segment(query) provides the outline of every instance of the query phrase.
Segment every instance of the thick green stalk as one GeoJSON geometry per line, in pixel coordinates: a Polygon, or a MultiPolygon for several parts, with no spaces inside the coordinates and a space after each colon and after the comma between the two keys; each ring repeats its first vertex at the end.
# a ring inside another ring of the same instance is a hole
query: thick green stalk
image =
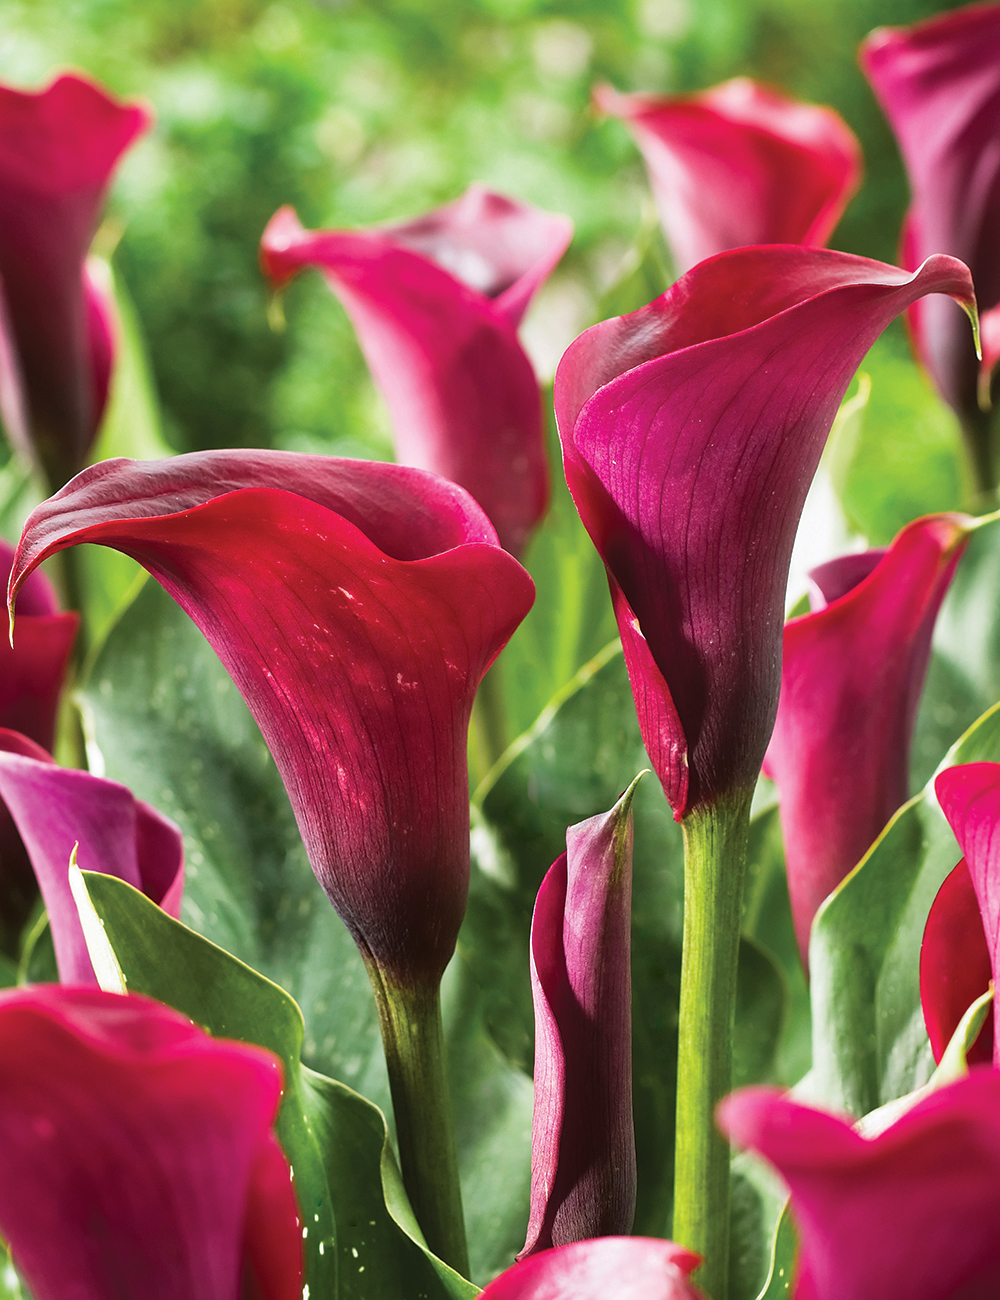
{"type": "Polygon", "coordinates": [[[977,411],[960,419],[966,454],[967,470],[971,480],[972,498],[988,503],[995,498],[998,481],[994,435],[994,413],[977,411]]]}
{"type": "Polygon", "coordinates": [[[726,1300],[728,1284],[729,1192],[729,1147],[714,1125],[714,1110],[731,1087],[733,1026],[742,901],[751,792],[691,813],[682,823],[685,851],[685,899],[679,1030],[673,1239],[702,1255],[704,1262],[695,1276],[699,1286],[714,1300],[726,1300]]]}
{"type": "Polygon", "coordinates": [[[388,1070],[403,1181],[415,1215],[431,1251],[464,1276],[469,1276],[468,1251],[458,1170],[457,1146],[445,1066],[445,1052],[439,992],[398,987],[370,964],[369,973],[375,994],[388,1070]]]}

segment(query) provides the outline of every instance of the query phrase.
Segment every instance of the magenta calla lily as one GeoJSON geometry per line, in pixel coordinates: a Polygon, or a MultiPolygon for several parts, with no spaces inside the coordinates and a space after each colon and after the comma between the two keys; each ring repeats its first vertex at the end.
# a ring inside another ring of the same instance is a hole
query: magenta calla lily
{"type": "Polygon", "coordinates": [[[393,465],[275,452],[205,452],[158,462],[109,461],[92,467],[34,512],[25,528],[11,582],[11,595],[40,560],[67,546],[94,541],[126,552],[145,566],[202,628],[253,711],[281,772],[315,873],[370,963],[405,986],[434,987],[451,955],[465,906],[469,866],[467,729],[474,694],[483,675],[533,601],[533,583],[519,564],[500,548],[487,517],[462,489],[418,470],[393,465]]]}
{"type": "MultiPolygon", "coordinates": [[[[968,1008],[987,991],[992,977],[991,959],[975,889],[967,864],[964,859],[946,878],[934,899],[925,926],[920,955],[920,987],[923,1016],[935,1061],[939,1062],[968,1008]]],[[[967,1055],[969,1064],[992,1062],[994,1049],[993,1024],[987,1021],[967,1055]]]]}
{"type": "Polygon", "coordinates": [[[988,1300],[1000,1289],[1000,1238],[994,1229],[1000,1212],[1000,1074],[979,1066],[967,1077],[927,1095],[880,1135],[870,1140],[859,1135],[847,1120],[801,1105],[774,1090],[753,1087],[731,1095],[719,1108],[720,1123],[733,1142],[764,1157],[773,1165],[789,1188],[801,1248],[793,1300],[883,1300],[890,1295],[915,1300],[988,1300]]]}
{"type": "Polygon", "coordinates": [[[271,1131],[283,1086],[280,1061],[262,1048],[212,1038],[176,1012],[140,996],[121,997],[94,990],[42,985],[0,992],[0,1230],[37,1300],[178,1300],[298,1300],[301,1292],[301,1231],[289,1167],[271,1131]]]}
{"type": "Polygon", "coordinates": [[[974,300],[968,269],[950,257],[932,257],[915,275],[853,255],[774,245],[724,253],[697,266],[648,307],[590,328],[566,351],[556,376],[555,403],[568,483],[586,528],[605,562],[645,745],[677,817],[754,787],[778,703],[784,594],[792,545],[801,507],[839,403],[867,348],[895,316],[926,293],[950,294],[971,310],[974,300]]]}
{"type": "MultiPolygon", "coordinates": [[[[948,253],[964,260],[971,268],[985,323],[1000,303],[1000,251],[995,234],[1000,223],[1000,4],[974,4],[904,29],[877,29],[861,47],[861,62],[897,138],[910,180],[911,202],[901,243],[901,261],[911,269],[932,253],[948,253]]],[[[928,300],[914,305],[910,317],[916,349],[944,398],[959,415],[971,440],[980,476],[995,478],[992,450],[984,444],[978,398],[979,362],[960,313],[944,300],[928,300]]],[[[996,361],[996,350],[990,347],[983,359],[988,365],[996,361]]]]}
{"type": "Polygon", "coordinates": [[[98,428],[107,397],[113,350],[112,307],[84,264],[110,178],[122,153],[150,125],[150,112],[139,104],[120,104],[87,79],[73,74],[60,76],[41,92],[24,92],[0,86],[0,335],[0,407],[9,435],[20,449],[40,464],[52,487],[59,487],[83,465],[98,428]]]}
{"type": "Polygon", "coordinates": [[[482,1300],[610,1300],[700,1300],[701,1293],[687,1278],[699,1262],[699,1257],[683,1247],[662,1239],[635,1237],[604,1237],[581,1241],[538,1253],[522,1260],[493,1280],[482,1293],[482,1300]]]}
{"type": "Polygon", "coordinates": [[[811,573],[813,611],[788,622],[784,628],[781,691],[775,725],[763,768],[777,783],[793,916],[803,963],[807,962],[811,924],[818,907],[863,856],[897,808],[908,798],[909,750],[937,612],[966,545],[973,520],[961,515],[936,515],[915,521],[902,530],[888,551],[876,550],[835,559],[811,573]]]}
{"type": "Polygon", "coordinates": [[[710,256],[739,246],[778,243],[824,246],[859,184],[862,170],[860,148],[853,133],[834,110],[792,100],[775,90],[745,78],[737,78],[695,95],[671,96],[617,93],[607,86],[597,87],[594,100],[605,113],[624,119],[643,153],[666,238],[681,272],[710,256]]]}
{"type": "MultiPolygon", "coordinates": [[[[970,923],[971,943],[964,951],[953,953],[953,957],[964,965],[964,979],[982,975],[982,934],[985,938],[990,968],[994,981],[1000,971],[1000,791],[1000,764],[983,762],[953,766],[942,771],[935,780],[935,792],[942,809],[959,843],[978,904],[981,924],[979,934],[970,923]]],[[[994,1003],[994,1062],[997,1063],[998,1024],[1000,1015],[994,1003]]],[[[922,996],[925,996],[925,972],[922,966],[922,996]]]]}
{"type": "Polygon", "coordinates": [[[565,251],[573,232],[569,220],[474,186],[459,200],[411,222],[359,231],[305,231],[291,209],[281,209],[270,222],[261,241],[261,266],[279,288],[306,266],[317,266],[350,315],[373,376],[391,412],[398,461],[438,473],[465,487],[488,513],[505,548],[518,555],[547,507],[550,483],[538,380],[515,332],[532,295],[565,251]]]}
{"type": "Polygon", "coordinates": [[[624,1235],[631,1231],[636,1199],[636,1160],[632,1113],[630,940],[632,849],[631,787],[613,810],[567,829],[567,850],[547,872],[537,896],[531,932],[531,971],[535,1016],[535,1098],[533,1127],[531,1207],[526,1242],[519,1258],[590,1237],[624,1235]]]}
{"type": "MultiPolygon", "coordinates": [[[[79,621],[77,613],[60,613],[54,591],[44,574],[37,572],[24,584],[17,601],[19,636],[16,649],[4,637],[0,646],[0,727],[20,732],[47,751],[53,749],[57,711],[79,621]]],[[[13,958],[17,955],[21,934],[39,890],[25,847],[7,810],[0,805],[0,948],[13,958]]],[[[0,540],[0,567],[9,574],[14,555],[13,549],[0,540]]]]}
{"type": "Polygon", "coordinates": [[[18,733],[0,729],[0,796],[24,844],[48,913],[60,978],[63,983],[97,985],[67,874],[74,847],[80,869],[117,876],[146,894],[172,916],[179,918],[184,879],[183,843],[180,829],[150,806],[134,798],[126,787],[83,771],[59,767],[46,752],[18,733]]]}

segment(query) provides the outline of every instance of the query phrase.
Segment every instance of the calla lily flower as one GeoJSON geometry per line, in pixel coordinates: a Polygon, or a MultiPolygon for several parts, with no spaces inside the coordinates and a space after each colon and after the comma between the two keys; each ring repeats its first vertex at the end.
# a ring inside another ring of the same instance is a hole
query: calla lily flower
{"type": "Polygon", "coordinates": [[[921,1300],[987,1300],[1000,1289],[1000,1238],[994,1229],[1000,1210],[1000,1074],[980,1067],[961,1080],[928,1094],[879,1136],[866,1140],[844,1119],[801,1105],[770,1089],[751,1088],[733,1094],[719,1106],[720,1125],[733,1142],[766,1158],[788,1186],[801,1248],[793,1300],[884,1300],[889,1295],[921,1300]]]}
{"type": "MultiPolygon", "coordinates": [[[[19,636],[16,648],[10,646],[5,637],[0,645],[0,727],[20,732],[46,750],[53,748],[60,693],[66,676],[79,619],[75,612],[60,613],[55,593],[44,574],[36,572],[23,587],[17,601],[19,636]]],[[[0,803],[0,949],[16,958],[21,933],[39,891],[24,845],[6,809],[0,803]]],[[[15,551],[0,540],[0,568],[9,575],[15,551]]]]}
{"type": "Polygon", "coordinates": [[[702,1294],[687,1278],[700,1261],[699,1256],[667,1240],[638,1237],[603,1237],[581,1241],[538,1253],[520,1261],[493,1280],[481,1294],[483,1300],[610,1300],[700,1300],[702,1294]]]}
{"type": "Polygon", "coordinates": [[[44,900],[51,927],[59,975],[62,983],[98,986],[67,877],[74,846],[80,868],[117,876],[146,894],[172,916],[179,918],[184,879],[183,844],[180,829],[150,806],[134,798],[126,787],[83,771],[59,767],[44,750],[16,732],[0,729],[0,796],[21,837],[44,900]]]}
{"type": "MultiPolygon", "coordinates": [[[[998,979],[1000,951],[1000,763],[979,762],[946,768],[935,780],[935,794],[960,846],[978,906],[980,925],[977,929],[970,914],[968,889],[960,874],[950,887],[957,893],[965,887],[964,908],[961,895],[940,901],[940,906],[957,915],[956,926],[961,925],[966,941],[962,949],[951,949],[952,962],[963,971],[958,977],[963,993],[971,986],[972,992],[966,1007],[987,988],[981,977],[998,979]],[[982,951],[984,938],[990,971],[984,973],[982,951]]],[[[930,954],[921,967],[922,999],[933,1003],[945,994],[936,994],[929,989],[932,971],[930,954]]],[[[994,1003],[994,1063],[997,1064],[998,1014],[994,1003]]]]}
{"type": "Polygon", "coordinates": [[[695,95],[673,96],[616,93],[609,85],[594,90],[598,108],[625,121],[643,153],[666,238],[680,272],[717,253],[742,246],[775,243],[824,246],[860,182],[862,166],[859,142],[838,114],[830,109],[799,102],[746,78],[737,78],[695,95]]]}
{"type": "MultiPolygon", "coordinates": [[[[878,29],[861,45],[860,60],[899,143],[910,181],[911,203],[902,236],[900,258],[909,270],[933,253],[948,253],[966,261],[973,273],[987,341],[993,345],[998,327],[993,315],[1000,306],[1000,251],[996,238],[1000,203],[1000,4],[974,4],[903,29],[878,29]]],[[[990,371],[998,356],[996,346],[984,347],[984,371],[981,377],[974,346],[959,313],[945,300],[933,299],[915,304],[909,313],[915,347],[945,401],[958,413],[983,487],[994,487],[997,477],[986,419],[981,412],[978,392],[982,378],[988,398],[990,371]]]]}
{"type": "Polygon", "coordinates": [[[121,997],[96,990],[39,985],[0,993],[0,1230],[37,1300],[178,1300],[298,1300],[301,1292],[301,1231],[289,1167],[271,1130],[281,1096],[281,1063],[265,1049],[210,1037],[183,1016],[142,996],[121,997]]]}
{"type": "Polygon", "coordinates": [[[114,348],[113,308],[85,264],[111,175],[122,153],[151,123],[145,106],[119,103],[90,81],[73,74],[61,76],[37,94],[0,86],[0,409],[9,435],[19,449],[40,465],[51,487],[58,488],[82,466],[96,434],[107,398],[114,348]]]}
{"type": "Polygon", "coordinates": [[[781,692],[775,725],[763,768],[777,783],[793,916],[803,962],[807,964],[810,929],[817,908],[863,856],[897,808],[908,799],[909,750],[937,612],[966,545],[973,520],[961,515],[936,515],[915,521],[902,530],[888,550],[872,550],[834,560],[811,572],[812,612],[789,621],[784,628],[781,692]]]}
{"type": "Polygon", "coordinates": [[[43,558],[82,541],[113,546],[144,565],[202,629],[247,700],[283,777],[314,871],[369,962],[403,986],[435,987],[452,953],[465,905],[469,866],[467,731],[473,697],[482,676],[533,602],[533,584],[520,565],[500,548],[488,519],[464,491],[428,473],[395,465],[275,452],[198,452],[162,462],[105,461],[86,470],[29,517],[11,578],[11,597],[43,558]]]}
{"type": "MultiPolygon", "coordinates": [[[[935,1062],[940,1062],[965,1013],[980,996],[987,992],[992,976],[991,958],[975,888],[964,858],[946,878],[932,903],[923,935],[920,958],[920,985],[922,1010],[935,1062]]],[[[966,1056],[970,1064],[991,1062],[994,1054],[993,1025],[988,1020],[966,1056]]]]}
{"type": "Polygon", "coordinates": [[[305,231],[290,207],[279,210],[261,239],[261,267],[277,288],[306,266],[318,266],[350,316],[376,383],[391,411],[397,460],[438,473],[467,489],[489,515],[505,548],[518,555],[545,510],[550,491],[540,387],[515,332],[531,297],[565,251],[573,232],[570,221],[473,185],[459,200],[410,222],[362,231],[305,231]]]}
{"type": "Polygon", "coordinates": [[[914,274],[854,256],[787,245],[730,251],[701,263],[645,309],[589,328],[565,353],[555,379],[555,402],[567,479],[583,521],[605,563],[644,741],[676,817],[752,790],[766,749],[778,702],[784,594],[796,524],[831,423],[852,375],[875,338],[906,306],[927,293],[948,293],[973,310],[973,289],[967,269],[951,257],[932,257],[914,274]]]}
{"type": "Polygon", "coordinates": [[[636,1161],[632,1114],[630,945],[633,785],[611,811],[567,829],[567,851],[551,866],[539,890],[531,926],[531,973],[535,1015],[535,1098],[533,1127],[531,1208],[526,1242],[519,1258],[590,1237],[628,1234],[632,1226],[636,1194],[636,1161]]]}

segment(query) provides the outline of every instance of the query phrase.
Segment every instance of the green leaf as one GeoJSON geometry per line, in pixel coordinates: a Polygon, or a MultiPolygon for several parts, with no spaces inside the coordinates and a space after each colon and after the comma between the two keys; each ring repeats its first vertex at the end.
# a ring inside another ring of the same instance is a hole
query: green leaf
{"type": "MultiPolygon", "coordinates": [[[[925,1084],[935,1069],[921,1010],[919,987],[919,952],[926,920],[935,893],[962,855],[929,785],[924,792],[902,807],[863,860],[821,907],[813,923],[810,954],[813,1031],[813,1069],[809,1083],[809,1097],[859,1117],[925,1084]]],[[[1000,705],[986,713],[949,751],[941,767],[983,760],[1000,761],[1000,705]]]]}
{"type": "MultiPolygon", "coordinates": [[[[584,667],[525,735],[514,744],[477,793],[478,813],[473,835],[474,865],[470,905],[459,943],[485,998],[485,1021],[503,1052],[529,1072],[533,1029],[528,954],[531,915],[538,886],[552,862],[564,851],[566,826],[608,810],[647,763],[620,647],[614,642],[584,667]]],[[[670,1227],[682,893],[682,838],[657,781],[650,779],[639,784],[632,804],[635,821],[632,952],[633,1002],[633,1083],[639,1182],[635,1232],[664,1235],[670,1227]]]]}
{"type": "Polygon", "coordinates": [[[786,1300],[790,1293],[794,1274],[797,1239],[787,1202],[777,1225],[773,1243],[768,1277],[759,1295],[756,1300],[786,1300]]]}
{"type": "Polygon", "coordinates": [[[478,1290],[428,1253],[415,1232],[389,1148],[385,1119],[376,1107],[345,1086],[301,1067],[303,1023],[299,1008],[287,993],[224,951],[171,918],[125,882],[97,873],[82,873],[87,889],[130,991],[144,993],[178,1009],[213,1034],[265,1046],[281,1057],[285,1072],[285,1090],[276,1131],[293,1168],[303,1219],[308,1284],[312,1296],[366,1299],[439,1297],[465,1300],[478,1290]]]}
{"type": "MultiPolygon", "coordinates": [[[[176,820],[184,832],[187,876],[181,918],[199,932],[286,989],[302,1007],[306,1027],[302,1057],[309,1066],[354,1088],[390,1113],[391,1108],[378,1025],[367,975],[354,943],[311,873],[280,778],[253,720],[213,651],[192,623],[155,583],[148,583],[112,629],[81,692],[88,720],[92,769],[128,784],[136,794],[176,820]]],[[[447,974],[443,991],[443,1014],[474,1278],[485,1280],[510,1262],[524,1241],[530,1173],[531,1083],[500,1051],[482,1024],[483,994],[467,967],[457,960],[447,974]]]]}
{"type": "Polygon", "coordinates": [[[786,988],[781,972],[767,950],[744,935],[740,941],[737,996],[733,1045],[733,1089],[775,1077],[780,1040],[786,1017],[786,988]]]}
{"type": "Polygon", "coordinates": [[[538,594],[533,608],[513,636],[498,663],[502,683],[508,737],[518,736],[531,726],[554,697],[592,657],[617,635],[604,566],[581,522],[561,472],[561,449],[550,417],[549,454],[555,470],[551,505],[542,525],[531,540],[524,561],[535,582],[538,594]]]}

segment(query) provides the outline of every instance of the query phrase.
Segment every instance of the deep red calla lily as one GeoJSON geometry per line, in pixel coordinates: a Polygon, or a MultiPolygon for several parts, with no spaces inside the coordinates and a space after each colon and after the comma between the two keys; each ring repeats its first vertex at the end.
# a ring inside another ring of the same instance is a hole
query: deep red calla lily
{"type": "Polygon", "coordinates": [[[618,93],[604,85],[595,90],[595,101],[605,113],[624,119],[643,153],[665,234],[681,273],[708,257],[732,248],[769,243],[798,243],[809,246],[824,246],[861,179],[861,154],[857,140],[839,115],[831,109],[799,102],[746,78],[737,78],[706,91],[684,97],[618,93]]]}
{"type": "Polygon", "coordinates": [[[962,515],[936,515],[915,521],[902,530],[888,551],[876,550],[835,559],[811,573],[813,612],[788,621],[784,629],[781,692],[775,725],[763,768],[777,783],[793,916],[803,962],[807,962],[811,922],[821,902],[854,867],[908,795],[909,750],[937,612],[966,544],[973,521],[962,515]]]}
{"type": "Polygon", "coordinates": [[[160,462],[107,461],[92,467],[34,512],[26,525],[11,581],[11,594],[46,555],[79,542],[97,542],[120,549],[142,563],[200,626],[248,702],[282,773],[314,871],[367,958],[400,984],[435,987],[452,952],[465,905],[469,866],[467,731],[473,697],[482,676],[533,602],[534,585],[519,564],[498,546],[494,529],[467,492],[430,474],[395,465],[275,452],[204,452],[160,462]]]}
{"type": "Polygon", "coordinates": [[[108,391],[113,347],[111,308],[102,289],[86,270],[85,262],[109,181],[120,155],[151,123],[145,106],[118,103],[92,82],[72,73],[60,77],[36,94],[0,86],[0,336],[0,407],[9,435],[23,451],[39,462],[53,488],[61,486],[83,465],[100,423],[108,391]]]}
{"type": "MultiPolygon", "coordinates": [[[[46,750],[53,748],[59,700],[69,663],[79,619],[77,613],[60,613],[55,593],[44,574],[37,572],[26,582],[18,597],[19,638],[15,649],[3,637],[0,646],[0,727],[20,732],[46,750]]],[[[21,934],[39,890],[21,838],[7,811],[0,803],[0,950],[16,957],[21,934]]],[[[9,574],[15,551],[0,540],[0,570],[9,574]]]]}
{"type": "Polygon", "coordinates": [[[271,1131],[281,1095],[281,1065],[270,1052],[245,1044],[213,1039],[178,1013],[140,996],[121,997],[96,990],[39,985],[0,993],[0,1230],[37,1300],[236,1300],[299,1300],[301,1288],[301,1231],[289,1167],[271,1131]]]}
{"type": "MultiPolygon", "coordinates": [[[[984,933],[990,967],[994,981],[1000,971],[998,964],[1000,957],[1000,764],[983,762],[953,766],[942,771],[935,780],[935,794],[961,848],[975,894],[981,919],[980,933],[970,924],[971,940],[965,951],[953,953],[954,958],[962,963],[965,969],[964,979],[982,975],[981,937],[984,933]]],[[[998,1025],[1000,1013],[994,1003],[994,1060],[997,1064],[998,1025]]],[[[924,971],[922,967],[922,996],[924,992],[924,971]]]]}
{"type": "Polygon", "coordinates": [[[531,924],[531,970],[535,1017],[534,1105],[531,1206],[526,1242],[519,1258],[585,1238],[627,1234],[631,1229],[636,1199],[636,1161],[632,1112],[630,932],[632,860],[631,788],[613,810],[567,829],[567,851],[551,866],[540,887],[531,924]]]}
{"type": "MultiPolygon", "coordinates": [[[[944,881],[930,908],[922,942],[920,958],[920,986],[922,1011],[935,1061],[939,1062],[968,1008],[987,991],[992,977],[991,959],[975,889],[968,867],[963,859],[944,881]]],[[[988,1020],[966,1057],[970,1064],[988,1063],[993,1060],[994,1044],[993,1025],[988,1020]]]]}
{"type": "MultiPolygon", "coordinates": [[[[964,260],[972,270],[986,334],[992,339],[995,329],[989,318],[1000,302],[1000,110],[1000,4],[975,4],[903,29],[877,29],[861,46],[861,64],[897,137],[910,180],[912,198],[900,247],[903,265],[911,269],[931,253],[948,253],[964,260]]],[[[975,351],[961,316],[949,302],[933,298],[913,306],[910,316],[916,348],[943,396],[960,416],[979,456],[992,460],[992,452],[983,448],[977,392],[979,368],[975,351]]],[[[984,364],[996,362],[996,350],[985,349],[984,364]]],[[[980,472],[993,474],[992,464],[980,472]]]]}
{"type": "Polygon", "coordinates": [[[948,293],[970,307],[974,297],[967,268],[949,257],[933,257],[914,275],[860,257],[784,245],[732,251],[699,264],[649,307],[594,326],[570,345],[556,373],[555,403],[568,483],[584,523],[605,562],[645,745],[677,818],[735,792],[753,789],[766,748],[778,702],[784,594],[792,545],[800,512],[832,421],[852,375],[870,345],[893,318],[924,293],[948,293]]]}
{"type": "Polygon", "coordinates": [[[51,927],[59,975],[63,984],[97,984],[68,880],[68,866],[75,844],[80,869],[114,875],[142,891],[172,916],[179,917],[184,878],[183,845],[180,829],[149,805],[135,799],[126,787],[83,771],[59,767],[44,750],[16,732],[0,729],[0,796],[20,835],[44,900],[51,927]]]}
{"type": "Polygon", "coordinates": [[[687,1278],[700,1261],[699,1257],[683,1247],[661,1239],[638,1237],[604,1237],[581,1241],[538,1253],[522,1260],[496,1278],[482,1291],[482,1300],[610,1300],[700,1300],[702,1294],[687,1278]]]}
{"type": "Polygon", "coordinates": [[[549,480],[541,399],[534,371],[515,333],[530,298],[564,252],[573,232],[569,220],[472,185],[462,198],[411,222],[361,231],[305,231],[290,208],[281,209],[268,225],[261,242],[261,263],[271,282],[280,287],[306,266],[317,266],[350,315],[375,380],[391,411],[397,460],[443,475],[467,489],[487,512],[505,548],[518,555],[548,505],[549,480]]]}
{"type": "Polygon", "coordinates": [[[912,1300],[992,1300],[1000,1291],[1000,1238],[995,1227],[1000,1210],[1000,1075],[980,1066],[964,1079],[929,1094],[873,1140],[860,1136],[848,1121],[801,1105],[770,1089],[751,1088],[733,1094],[719,1106],[720,1125],[733,1142],[766,1158],[777,1170],[790,1189],[792,1213],[800,1236],[800,1259],[793,1300],[884,1300],[892,1295],[912,1300]]]}

